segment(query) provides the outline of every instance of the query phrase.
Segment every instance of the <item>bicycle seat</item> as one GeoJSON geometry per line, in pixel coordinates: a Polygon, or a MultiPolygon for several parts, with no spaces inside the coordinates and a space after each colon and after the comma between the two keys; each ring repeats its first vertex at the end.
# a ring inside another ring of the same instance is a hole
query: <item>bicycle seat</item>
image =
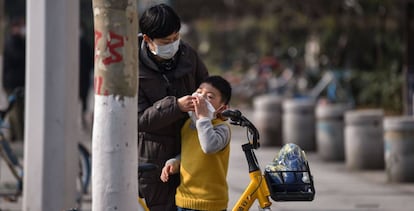
{"type": "Polygon", "coordinates": [[[155,170],[159,168],[158,165],[151,163],[141,163],[143,164],[139,164],[138,167],[138,172],[147,172],[155,170]]]}

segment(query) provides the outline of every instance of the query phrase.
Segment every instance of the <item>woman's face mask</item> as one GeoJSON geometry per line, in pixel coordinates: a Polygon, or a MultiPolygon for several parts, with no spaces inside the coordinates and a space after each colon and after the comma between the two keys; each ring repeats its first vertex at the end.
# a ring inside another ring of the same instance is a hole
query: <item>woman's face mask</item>
{"type": "Polygon", "coordinates": [[[160,57],[164,59],[171,59],[177,52],[179,48],[180,39],[177,39],[177,40],[171,43],[164,45],[158,45],[154,43],[155,49],[152,51],[151,52],[155,55],[160,57]]]}

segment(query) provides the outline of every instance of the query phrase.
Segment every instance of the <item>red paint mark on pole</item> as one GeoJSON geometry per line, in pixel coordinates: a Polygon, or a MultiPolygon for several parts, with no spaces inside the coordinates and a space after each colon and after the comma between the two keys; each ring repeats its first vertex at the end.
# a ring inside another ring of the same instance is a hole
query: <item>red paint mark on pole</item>
{"type": "Polygon", "coordinates": [[[103,95],[107,96],[109,95],[109,91],[107,89],[103,90],[102,91],[103,83],[103,77],[101,76],[96,76],[94,79],[94,86],[95,94],[99,95],[103,95]]]}
{"type": "Polygon", "coordinates": [[[97,59],[98,55],[96,54],[97,44],[99,40],[102,36],[102,33],[99,31],[95,31],[95,43],[94,41],[95,49],[95,60],[97,59]]]}
{"type": "Polygon", "coordinates": [[[103,80],[102,76],[96,76],[94,80],[94,86],[95,94],[96,94],[100,95],[101,93],[102,86],[103,82],[103,80]]]}
{"type": "Polygon", "coordinates": [[[105,58],[102,62],[106,65],[113,63],[121,62],[123,58],[121,54],[120,54],[114,49],[119,48],[124,46],[124,41],[122,36],[114,33],[112,32],[110,32],[110,40],[107,41],[107,45],[111,54],[111,55],[105,58]],[[112,42],[113,41],[115,42],[112,42]]]}
{"type": "MultiPolygon", "coordinates": [[[[103,64],[108,65],[113,63],[117,63],[122,61],[123,59],[122,55],[115,50],[118,48],[120,48],[124,46],[124,41],[123,36],[117,34],[113,32],[109,32],[109,39],[106,44],[109,49],[110,55],[102,60],[103,64]]],[[[95,31],[95,60],[96,60],[98,56],[96,53],[96,47],[98,42],[102,37],[102,32],[98,31],[95,31]]]]}

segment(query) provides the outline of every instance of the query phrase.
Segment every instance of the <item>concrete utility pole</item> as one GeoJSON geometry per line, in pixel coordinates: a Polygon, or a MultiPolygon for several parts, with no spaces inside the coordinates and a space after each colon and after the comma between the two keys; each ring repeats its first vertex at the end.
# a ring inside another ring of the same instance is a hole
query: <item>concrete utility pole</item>
{"type": "Polygon", "coordinates": [[[93,0],[94,25],[95,29],[95,74],[94,78],[95,96],[94,119],[92,147],[92,210],[96,211],[107,210],[138,210],[137,151],[137,94],[138,50],[137,35],[138,31],[137,4],[136,0],[93,0]]]}
{"type": "Polygon", "coordinates": [[[27,1],[27,31],[25,109],[25,130],[24,167],[23,210],[27,211],[66,210],[76,206],[76,183],[78,172],[78,157],[77,144],[80,134],[80,125],[76,123],[80,115],[80,105],[78,97],[79,37],[79,2],[63,0],[38,0],[36,1],[27,1]]]}

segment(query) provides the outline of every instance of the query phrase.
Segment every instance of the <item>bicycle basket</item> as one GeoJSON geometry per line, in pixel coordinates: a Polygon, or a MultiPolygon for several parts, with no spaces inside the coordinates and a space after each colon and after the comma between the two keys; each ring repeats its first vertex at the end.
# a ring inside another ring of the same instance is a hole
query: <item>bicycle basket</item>
{"type": "Polygon", "coordinates": [[[313,180],[308,163],[306,161],[306,170],[302,171],[275,170],[266,169],[264,175],[268,186],[270,191],[271,197],[274,201],[310,201],[314,200],[315,192],[313,180]]]}

